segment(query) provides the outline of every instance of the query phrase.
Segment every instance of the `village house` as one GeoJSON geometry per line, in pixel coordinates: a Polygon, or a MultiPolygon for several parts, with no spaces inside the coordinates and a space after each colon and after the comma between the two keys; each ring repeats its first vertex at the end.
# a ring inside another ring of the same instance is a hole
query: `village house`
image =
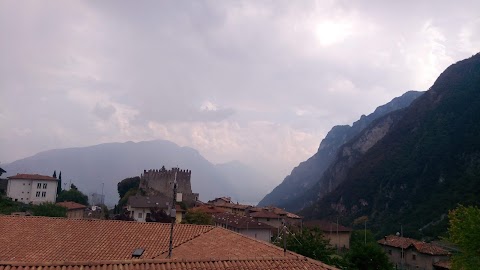
{"type": "Polygon", "coordinates": [[[450,254],[448,251],[438,246],[432,244],[409,238],[392,235],[389,235],[378,241],[378,242],[387,254],[390,260],[397,268],[409,270],[410,269],[427,270],[440,269],[447,266],[450,254]]]}
{"type": "Polygon", "coordinates": [[[49,202],[54,203],[56,199],[57,191],[58,179],[53,177],[35,174],[17,174],[17,175],[8,177],[7,192],[7,196],[13,200],[25,203],[41,204],[39,203],[49,202]]]}
{"type": "Polygon", "coordinates": [[[170,224],[104,220],[95,220],[37,217],[0,216],[0,238],[2,242],[0,249],[0,270],[14,270],[37,269],[47,270],[66,269],[88,269],[92,270],[113,269],[174,269],[178,270],[197,269],[216,269],[220,270],[235,269],[274,269],[337,270],[336,268],[323,263],[283,249],[264,241],[260,241],[219,227],[203,225],[179,224],[174,226],[171,257],[169,253],[170,224]],[[28,238],[28,246],[24,243],[28,238]]]}
{"type": "Polygon", "coordinates": [[[317,228],[321,230],[325,238],[328,239],[331,246],[337,249],[350,249],[350,240],[352,229],[341,225],[341,224],[331,222],[322,220],[305,221],[303,226],[307,228],[317,228]]]}
{"type": "Polygon", "coordinates": [[[265,211],[261,211],[255,212],[251,212],[247,215],[255,220],[255,221],[265,223],[273,227],[278,229],[278,228],[282,227],[282,222],[284,219],[279,215],[269,211],[265,211]]]}
{"type": "Polygon", "coordinates": [[[85,211],[87,208],[87,206],[74,202],[69,201],[65,202],[60,202],[55,204],[66,208],[67,208],[67,218],[75,218],[79,219],[84,218],[85,212],[85,211]]]}
{"type": "MultiPolygon", "coordinates": [[[[152,210],[163,211],[168,215],[168,211],[169,207],[172,203],[171,199],[167,197],[161,195],[153,196],[141,196],[131,196],[128,201],[127,206],[127,210],[129,213],[130,217],[139,222],[145,222],[150,219],[152,214],[152,210]]],[[[185,212],[179,205],[176,205],[176,223],[181,223],[183,219],[185,212]]]]}
{"type": "Polygon", "coordinates": [[[202,212],[210,215],[215,214],[223,213],[228,212],[226,209],[218,207],[214,205],[213,205],[206,204],[191,208],[190,207],[189,211],[196,212],[202,212]]]}
{"type": "Polygon", "coordinates": [[[268,242],[271,242],[272,234],[273,231],[276,231],[276,229],[269,225],[264,223],[259,222],[255,220],[251,217],[236,215],[232,213],[227,212],[223,213],[217,213],[212,215],[212,217],[216,226],[219,226],[253,238],[268,242]]]}

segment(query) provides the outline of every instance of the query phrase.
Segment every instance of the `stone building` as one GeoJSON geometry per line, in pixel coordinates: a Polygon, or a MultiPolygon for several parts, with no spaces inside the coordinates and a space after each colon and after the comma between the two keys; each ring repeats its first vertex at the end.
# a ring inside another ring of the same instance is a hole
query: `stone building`
{"type": "Polygon", "coordinates": [[[140,189],[145,191],[146,195],[150,196],[163,195],[173,201],[173,185],[175,178],[177,182],[177,202],[183,202],[189,207],[194,205],[198,199],[198,193],[193,193],[191,186],[191,170],[182,170],[178,168],[173,168],[170,170],[166,170],[164,166],[159,170],[144,170],[144,172],[141,176],[140,185],[140,189]]]}
{"type": "Polygon", "coordinates": [[[410,270],[425,270],[442,269],[443,265],[447,265],[451,254],[446,250],[436,245],[409,238],[392,235],[383,237],[385,238],[377,241],[387,254],[390,260],[397,269],[410,270]]]}

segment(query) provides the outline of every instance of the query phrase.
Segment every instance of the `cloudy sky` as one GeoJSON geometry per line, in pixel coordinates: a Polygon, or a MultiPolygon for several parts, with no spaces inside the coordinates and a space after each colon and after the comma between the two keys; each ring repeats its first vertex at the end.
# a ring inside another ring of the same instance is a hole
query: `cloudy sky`
{"type": "Polygon", "coordinates": [[[472,1],[171,1],[0,1],[0,163],[6,163],[49,149],[92,145],[100,143],[164,139],[197,149],[213,163],[239,160],[282,178],[297,164],[315,153],[321,140],[334,124],[348,124],[408,90],[426,90],[447,66],[480,51],[480,1],[472,1]]]}

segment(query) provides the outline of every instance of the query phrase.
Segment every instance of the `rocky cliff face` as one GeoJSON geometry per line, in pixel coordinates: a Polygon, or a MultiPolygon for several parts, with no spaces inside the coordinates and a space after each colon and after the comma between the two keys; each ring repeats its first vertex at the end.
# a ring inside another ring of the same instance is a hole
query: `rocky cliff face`
{"type": "Polygon", "coordinates": [[[398,120],[403,116],[404,109],[393,112],[377,119],[364,129],[355,137],[345,144],[340,147],[335,158],[316,183],[298,199],[294,200],[283,206],[290,211],[298,211],[309,206],[334,190],[347,178],[348,170],[358,162],[368,150],[380,141],[388,133],[398,120]]]}
{"type": "Polygon", "coordinates": [[[405,235],[412,237],[437,236],[446,229],[445,214],[460,203],[466,205],[480,205],[480,106],[480,53],[470,58],[456,63],[443,72],[432,87],[405,110],[388,115],[369,126],[363,134],[372,133],[372,137],[367,136],[362,140],[362,135],[346,144],[338,155],[339,159],[326,171],[322,181],[342,179],[329,193],[321,196],[321,191],[314,186],[316,196],[311,200],[315,203],[300,212],[308,219],[318,219],[339,218],[344,224],[352,224],[354,219],[368,217],[368,226],[380,236],[397,232],[401,223],[405,235]],[[390,117],[393,121],[387,130],[375,130],[375,125],[390,117]],[[352,158],[356,161],[349,167],[349,163],[352,158]]]}
{"type": "MultiPolygon", "coordinates": [[[[364,115],[351,126],[347,125],[334,126],[322,141],[316,154],[293,169],[291,174],[285,178],[283,182],[278,186],[269,194],[262,199],[259,204],[260,206],[271,205],[276,205],[282,207],[286,207],[290,210],[298,210],[309,204],[310,198],[304,197],[305,192],[311,189],[321,178],[326,169],[330,166],[337,156],[337,152],[342,145],[359,135],[367,126],[377,119],[393,111],[401,109],[409,106],[411,102],[421,95],[424,92],[410,91],[403,95],[394,99],[388,103],[379,107],[371,114],[367,116],[364,115]]],[[[381,129],[377,129],[370,137],[381,134],[381,129]]]]}

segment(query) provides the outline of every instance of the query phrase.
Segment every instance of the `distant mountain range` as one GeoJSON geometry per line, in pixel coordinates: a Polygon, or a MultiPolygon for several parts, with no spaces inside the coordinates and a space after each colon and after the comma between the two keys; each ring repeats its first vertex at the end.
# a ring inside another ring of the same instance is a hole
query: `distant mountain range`
{"type": "Polygon", "coordinates": [[[9,176],[19,173],[35,173],[47,175],[52,175],[54,170],[62,172],[62,181],[67,184],[71,181],[84,192],[90,194],[95,192],[100,194],[104,182],[104,193],[106,197],[106,203],[112,205],[118,202],[117,183],[127,177],[138,176],[145,170],[152,169],[160,169],[163,165],[167,168],[177,167],[192,170],[192,188],[194,192],[199,193],[201,200],[207,200],[221,196],[230,196],[235,200],[242,202],[257,202],[268,191],[268,187],[263,187],[257,184],[266,177],[251,168],[237,161],[215,165],[208,161],[195,149],[188,147],[181,147],[169,141],[161,140],[154,141],[115,143],[109,143],[86,147],[49,150],[1,166],[8,172],[2,176],[9,176]]]}
{"type": "MultiPolygon", "coordinates": [[[[312,203],[312,198],[306,197],[305,193],[313,188],[313,186],[318,185],[321,178],[324,173],[334,161],[341,146],[357,136],[370,124],[374,121],[389,113],[409,106],[411,102],[424,93],[417,91],[410,91],[394,99],[388,103],[379,107],[372,113],[367,116],[363,115],[358,121],[354,122],[352,126],[344,125],[334,126],[322,141],[318,150],[311,158],[301,163],[292,170],[291,174],[286,177],[281,184],[274,189],[259,202],[260,206],[274,205],[285,208],[291,211],[297,211],[312,203]]],[[[322,187],[330,183],[321,183],[322,187]]],[[[333,186],[326,188],[326,190],[330,190],[333,186]]]]}

